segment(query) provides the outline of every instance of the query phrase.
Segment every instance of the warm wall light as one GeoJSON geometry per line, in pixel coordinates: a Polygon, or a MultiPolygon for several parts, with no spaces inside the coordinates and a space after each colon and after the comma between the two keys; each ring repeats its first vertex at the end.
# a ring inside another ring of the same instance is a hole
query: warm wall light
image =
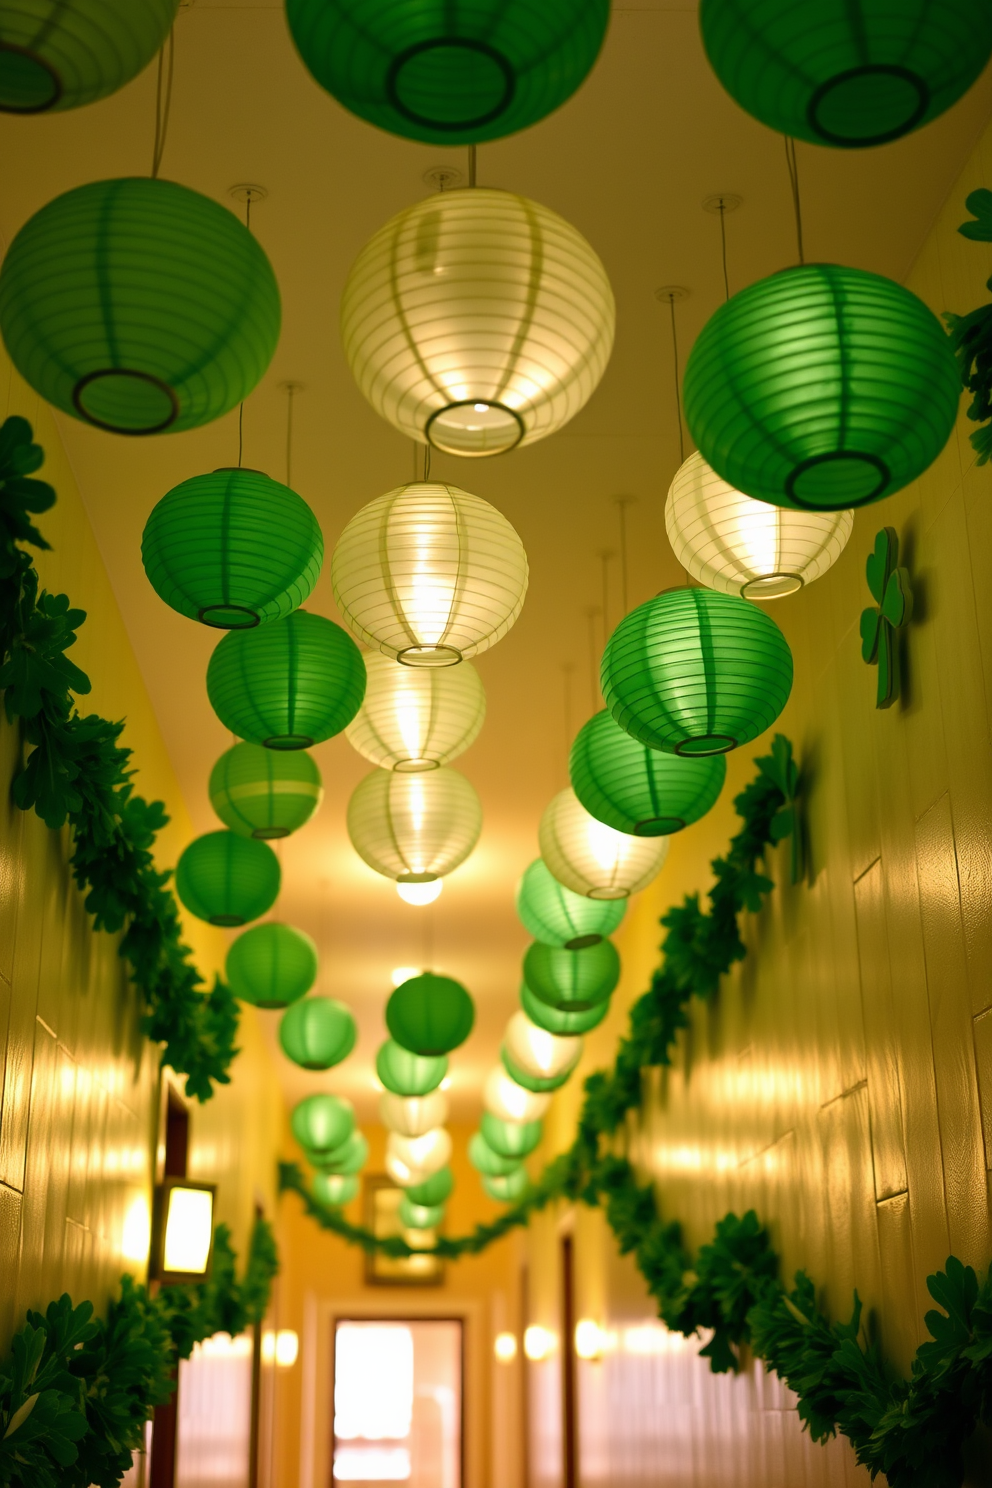
{"type": "Polygon", "coordinates": [[[160,1193],[158,1220],[158,1242],[156,1246],[157,1274],[164,1281],[204,1277],[210,1269],[213,1241],[213,1218],[215,1186],[191,1182],[184,1179],[167,1179],[160,1193]]]}
{"type": "Polygon", "coordinates": [[[414,905],[426,905],[435,901],[441,894],[443,887],[443,880],[439,878],[425,883],[397,883],[396,887],[398,895],[404,902],[414,905]]]}
{"type": "Polygon", "coordinates": [[[586,1360],[600,1360],[604,1350],[604,1336],[603,1331],[595,1321],[586,1318],[578,1321],[575,1327],[574,1338],[575,1351],[579,1358],[586,1360]]]}
{"type": "Polygon", "coordinates": [[[502,1363],[508,1363],[513,1361],[517,1354],[517,1343],[516,1336],[509,1332],[500,1332],[494,1340],[494,1353],[497,1360],[502,1363]]]}
{"type": "Polygon", "coordinates": [[[529,1325],[525,1331],[524,1336],[524,1351],[527,1358],[533,1362],[542,1361],[550,1355],[555,1345],[555,1337],[550,1331],[539,1325],[529,1325]]]}
{"type": "Polygon", "coordinates": [[[148,1260],[151,1237],[151,1229],[148,1200],[143,1194],[134,1198],[127,1209],[124,1218],[121,1241],[121,1254],[124,1259],[143,1266],[148,1260]]]}
{"type": "Polygon", "coordinates": [[[298,1334],[293,1330],[283,1329],[277,1332],[267,1331],[263,1334],[261,1354],[263,1363],[270,1366],[274,1363],[277,1367],[284,1368],[292,1367],[298,1358],[299,1348],[298,1334]]]}

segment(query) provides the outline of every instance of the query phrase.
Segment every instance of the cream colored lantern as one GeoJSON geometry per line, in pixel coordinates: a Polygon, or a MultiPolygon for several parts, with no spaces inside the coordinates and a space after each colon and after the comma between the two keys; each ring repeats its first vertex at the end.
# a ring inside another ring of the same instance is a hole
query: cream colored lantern
{"type": "Polygon", "coordinates": [[[470,663],[441,669],[410,668],[376,652],[365,655],[367,685],[362,707],[345,732],[350,743],[364,757],[381,768],[406,773],[428,772],[452,761],[472,744],[485,721],[485,694],[480,677],[470,663]]]}
{"type": "Polygon", "coordinates": [[[442,1126],[416,1137],[407,1137],[391,1131],[387,1139],[385,1164],[388,1173],[401,1186],[414,1186],[424,1181],[448,1163],[452,1152],[452,1143],[450,1135],[442,1126]]]}
{"type": "Polygon", "coordinates": [[[362,779],[350,798],[347,811],[347,829],[353,846],[366,863],[377,872],[401,885],[429,883],[451,872],[469,856],[478,841],[482,823],[481,805],[475,790],[462,774],[446,766],[430,772],[410,775],[376,769],[362,779]]]}
{"type": "Polygon", "coordinates": [[[523,1123],[541,1119],[545,1114],[551,1102],[551,1095],[529,1092],[512,1080],[501,1064],[492,1069],[486,1080],[483,1092],[483,1106],[496,1118],[510,1122],[523,1123]]]}
{"type": "Polygon", "coordinates": [[[573,1069],[581,1056],[584,1041],[578,1036],[559,1036],[537,1027],[521,1009],[515,1013],[508,1022],[504,1037],[505,1048],[510,1058],[523,1074],[538,1080],[556,1078],[573,1069]]]}
{"type": "Polygon", "coordinates": [[[570,788],[555,796],[543,814],[539,829],[539,848],[544,863],[555,878],[572,891],[594,899],[622,899],[642,889],[656,877],[668,854],[668,837],[642,838],[619,832],[589,815],[570,788]]]}
{"type": "Polygon", "coordinates": [[[418,1137],[444,1124],[447,1119],[449,1106],[447,1097],[441,1090],[435,1090],[424,1096],[405,1097],[386,1091],[380,1096],[379,1105],[380,1118],[387,1130],[409,1137],[418,1137]]]}

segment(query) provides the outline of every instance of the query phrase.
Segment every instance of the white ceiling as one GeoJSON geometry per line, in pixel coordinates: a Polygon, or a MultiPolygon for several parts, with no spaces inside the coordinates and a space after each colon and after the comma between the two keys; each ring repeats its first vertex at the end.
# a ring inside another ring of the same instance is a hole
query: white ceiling
{"type": "MultiPolygon", "coordinates": [[[[576,99],[531,132],[479,149],[479,181],[531,195],[561,213],[586,234],[605,262],[618,300],[618,333],[613,359],[598,393],[562,435],[490,462],[434,456],[433,473],[493,501],[518,528],[530,556],[531,586],[522,617],[507,639],[477,662],[489,697],[482,738],[457,764],[479,790],[486,818],[480,846],[429,911],[408,907],[352,853],[344,828],[345,801],[367,768],[341,737],[316,749],[327,792],[319,817],[281,847],[285,886],[277,914],[313,934],[323,955],[319,989],[351,1003],[360,1021],[359,1050],[331,1077],[307,1076],[278,1056],[289,1097],[326,1084],[370,1107],[372,1068],[392,966],[425,961],[464,981],[477,999],[477,1031],[453,1060],[455,1112],[469,1117],[515,999],[524,935],[512,910],[514,881],[536,852],[536,825],[549,796],[566,783],[567,740],[594,707],[590,644],[603,644],[601,552],[619,546],[615,494],[631,494],[629,604],[639,602],[677,577],[663,522],[664,496],[679,459],[668,310],[654,299],[657,286],[677,284],[690,291],[678,308],[681,363],[697,331],[722,298],[718,220],[701,208],[713,192],[737,192],[744,206],[727,221],[732,290],[793,261],[795,238],[782,140],[742,114],[720,89],[704,59],[691,4],[628,0],[616,10],[600,63],[576,99]]],[[[426,191],[424,172],[465,155],[394,139],[351,117],[310,80],[289,41],[278,0],[194,0],[179,16],[171,125],[161,173],[226,202],[235,182],[260,183],[269,192],[251,222],[272,260],[283,294],[283,335],[271,368],[244,408],[245,462],[283,479],[287,378],[304,384],[295,412],[294,484],[317,512],[329,548],[358,506],[414,475],[412,447],[377,418],[355,389],[340,349],[336,310],[347,269],[378,225],[426,191]]],[[[216,636],[163,607],[144,578],[139,555],[141,528],[154,502],[177,481],[237,459],[237,413],[201,431],[137,441],[109,436],[64,418],[63,435],[173,760],[198,829],[216,826],[205,793],[210,766],[230,741],[207,703],[203,674],[216,636]]],[[[988,73],[955,110],[909,141],[858,154],[799,147],[807,258],[846,262],[903,278],[992,108],[988,73]]],[[[71,115],[0,120],[0,229],[7,240],[48,198],[88,179],[148,172],[153,135],[154,68],[112,99],[71,115]]],[[[618,563],[608,564],[607,624],[620,619],[618,563]]],[[[326,568],[310,607],[336,619],[326,568]]]]}

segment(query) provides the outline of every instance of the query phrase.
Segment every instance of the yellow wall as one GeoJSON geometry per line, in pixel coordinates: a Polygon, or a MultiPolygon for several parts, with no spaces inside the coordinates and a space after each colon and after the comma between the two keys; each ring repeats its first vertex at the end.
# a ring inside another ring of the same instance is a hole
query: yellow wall
{"type": "MultiPolygon", "coordinates": [[[[809,882],[792,887],[784,847],[771,864],[777,886],[764,913],[746,919],[747,960],[725,982],[712,1007],[696,1002],[670,1072],[653,1077],[630,1147],[642,1170],[654,1178],[662,1213],[682,1220],[689,1245],[698,1247],[724,1212],[754,1207],[769,1225],[786,1274],[807,1267],[833,1316],[848,1316],[855,1285],[877,1324],[885,1353],[904,1371],[924,1333],[925,1279],[950,1253],[983,1270],[992,1256],[987,1185],[992,1150],[982,1133],[992,1119],[992,609],[992,467],[977,468],[963,403],[957,430],[934,467],[908,490],[857,515],[848,550],[825,578],[769,609],[790,639],[797,671],[793,695],[777,726],[793,739],[808,786],[809,882]],[[908,637],[905,697],[887,712],[874,707],[875,673],[860,660],[859,614],[868,602],[864,561],[881,526],[895,526],[914,581],[917,609],[908,637]]],[[[578,1308],[615,1331],[615,1347],[603,1364],[582,1365],[582,1482],[707,1484],[731,1480],[743,1486],[808,1480],[830,1485],[866,1480],[841,1442],[824,1452],[802,1437],[786,1391],[753,1367],[738,1381],[712,1379],[689,1346],[642,1334],[625,1348],[625,1330],[654,1311],[631,1267],[614,1258],[599,1216],[578,1215],[578,1308]]],[[[630,1001],[645,989],[658,958],[658,915],[687,892],[710,885],[708,865],[738,825],[730,804],[768,738],[729,758],[728,787],[709,818],[674,840],[668,866],[628,917],[619,937],[625,976],[611,1019],[589,1044],[584,1069],[608,1062],[630,1001]]],[[[992,182],[992,131],[988,132],[951,193],[908,283],[936,311],[964,312],[987,300],[992,249],[959,236],[967,192],[992,182]]],[[[559,1482],[556,1360],[533,1370],[534,1395],[550,1403],[534,1428],[534,1486],[559,1482]]],[[[533,1318],[558,1324],[555,1215],[531,1233],[533,1318]]],[[[580,1080],[558,1099],[547,1150],[569,1141],[580,1080]]]]}
{"type": "MultiPolygon", "coordinates": [[[[67,833],[51,833],[33,813],[24,814],[10,804],[8,786],[19,764],[18,730],[2,722],[0,729],[0,1041],[3,1074],[0,1144],[0,1350],[28,1307],[42,1307],[65,1290],[104,1309],[124,1270],[144,1274],[140,1253],[125,1255],[125,1216],[151,1201],[158,1113],[158,1052],[139,1036],[139,1001],[126,980],[115,937],[92,932],[66,865],[71,848],[67,833]]],[[[166,802],[172,821],[158,841],[159,866],[172,866],[193,831],[51,411],[18,378],[0,351],[0,417],[19,413],[31,422],[48,458],[40,476],[56,486],[58,505],[37,520],[53,550],[36,558],[43,584],[89,612],[71,657],[90,675],[93,689],[80,708],[127,721],[122,741],[132,749],[139,793],[166,802]]],[[[191,1173],[219,1184],[218,1218],[231,1224],[242,1252],[256,1201],[274,1213],[275,1156],[281,1131],[282,1101],[251,1009],[244,1011],[233,1083],[191,1116],[191,1173]]],[[[193,920],[185,927],[201,970],[210,976],[222,963],[225,942],[220,934],[193,920]]]]}

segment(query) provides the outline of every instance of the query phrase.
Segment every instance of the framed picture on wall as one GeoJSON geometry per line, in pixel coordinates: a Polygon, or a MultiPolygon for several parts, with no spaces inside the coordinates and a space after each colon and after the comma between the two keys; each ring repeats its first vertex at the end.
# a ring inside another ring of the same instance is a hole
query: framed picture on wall
{"type": "MultiPolygon", "coordinates": [[[[433,1244],[436,1231],[416,1231],[405,1228],[400,1212],[404,1191],[385,1175],[367,1175],[364,1179],[365,1226],[378,1237],[400,1236],[410,1242],[420,1236],[428,1248],[433,1244]]],[[[417,1254],[406,1257],[394,1257],[375,1252],[365,1254],[365,1278],[368,1285],[438,1286],[444,1281],[444,1263],[433,1254],[417,1254]]]]}

